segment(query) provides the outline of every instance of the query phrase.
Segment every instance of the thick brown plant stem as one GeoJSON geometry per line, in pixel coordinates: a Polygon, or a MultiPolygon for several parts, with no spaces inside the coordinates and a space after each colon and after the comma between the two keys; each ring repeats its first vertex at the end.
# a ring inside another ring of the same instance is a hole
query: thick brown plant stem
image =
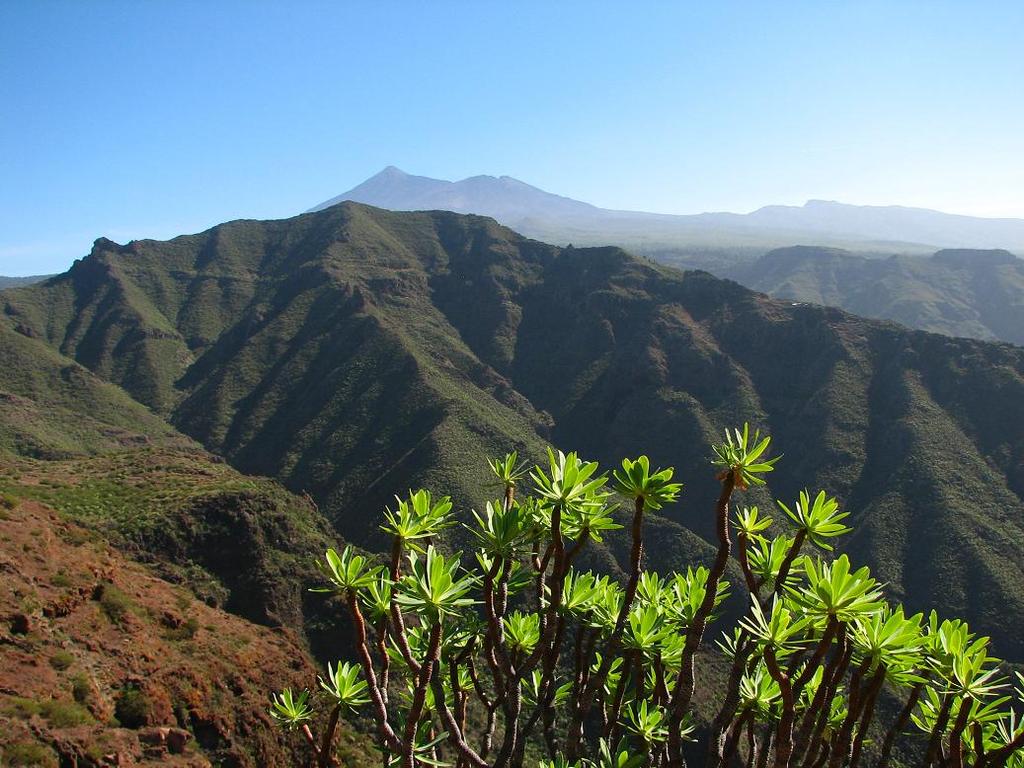
{"type": "Polygon", "coordinates": [[[825,669],[821,686],[825,688],[824,694],[818,699],[821,703],[817,710],[811,709],[805,714],[801,730],[810,728],[810,735],[806,741],[806,747],[803,754],[799,755],[801,768],[812,768],[822,754],[827,755],[829,751],[821,741],[830,717],[830,703],[834,697],[852,659],[853,647],[846,639],[845,632],[840,632],[839,643],[836,654],[825,669]]]}
{"type": "MultiPolygon", "coordinates": [[[[824,708],[829,701],[833,689],[831,685],[838,668],[843,662],[846,627],[831,619],[826,633],[816,651],[811,663],[816,665],[820,663],[834,637],[838,635],[839,642],[837,651],[823,670],[822,679],[802,720],[795,739],[794,757],[798,760],[803,759],[817,723],[821,721],[821,716],[824,712],[824,708]]],[[[802,690],[813,675],[814,671],[809,663],[798,681],[799,689],[794,685],[795,695],[799,696],[802,690]],[[809,668],[812,675],[806,674],[809,668]]],[[[845,667],[840,673],[845,672],[845,667]]]]}
{"type": "Polygon", "coordinates": [[[328,723],[325,729],[320,747],[318,751],[318,768],[329,768],[337,763],[333,755],[333,745],[334,735],[337,729],[341,710],[341,705],[337,704],[332,708],[329,718],[328,723]]]}
{"type": "Polygon", "coordinates": [[[522,706],[522,698],[521,681],[517,678],[513,678],[508,682],[509,688],[506,692],[504,705],[505,719],[505,736],[500,750],[492,768],[503,768],[515,754],[520,733],[519,728],[519,723],[522,706]]]}
{"type": "Polygon", "coordinates": [[[616,687],[605,728],[605,735],[613,745],[618,741],[619,717],[629,676],[632,672],[632,661],[624,658],[618,682],[616,687]]]}
{"type": "Polygon", "coordinates": [[[774,729],[770,724],[765,727],[761,743],[761,747],[757,761],[757,768],[766,768],[768,760],[774,744],[774,729]]]}
{"type": "Polygon", "coordinates": [[[976,768],[1002,768],[1010,756],[1019,749],[1024,748],[1024,730],[1022,730],[1007,744],[997,749],[988,751],[983,757],[979,757],[974,764],[976,768]]]}
{"type": "Polygon", "coordinates": [[[415,747],[417,726],[424,707],[426,692],[434,676],[434,669],[440,656],[440,644],[442,633],[441,624],[439,620],[431,629],[427,652],[416,680],[412,702],[408,711],[403,737],[402,752],[402,768],[415,768],[415,747]]]}
{"type": "Polygon", "coordinates": [[[626,587],[622,604],[613,629],[603,653],[601,665],[595,674],[590,677],[573,710],[569,731],[569,740],[567,751],[571,760],[579,756],[583,727],[597,697],[604,685],[611,668],[612,663],[621,646],[621,637],[638,588],[642,565],[643,553],[643,524],[645,508],[645,499],[641,496],[634,498],[634,512],[631,531],[632,537],[629,578],[626,587]]]}
{"type": "Polygon", "coordinates": [[[860,715],[867,684],[863,684],[863,677],[869,671],[871,660],[867,657],[856,669],[852,675],[849,687],[850,692],[847,713],[836,737],[828,762],[829,768],[838,768],[848,757],[854,726],[860,715]]]}
{"type": "Polygon", "coordinates": [[[478,754],[474,751],[465,739],[465,730],[460,725],[456,718],[447,705],[444,695],[444,688],[438,673],[431,677],[430,682],[438,712],[446,728],[448,740],[455,748],[461,760],[475,768],[490,768],[487,762],[478,754]]]}
{"type": "MultiPolygon", "coordinates": [[[[391,618],[395,629],[392,636],[407,666],[416,674],[420,672],[419,664],[414,658],[408,645],[406,629],[403,616],[397,602],[393,595],[391,606],[391,618]]],[[[393,540],[391,555],[391,581],[397,583],[401,574],[401,562],[403,547],[401,540],[397,537],[393,540]]]]}
{"type": "Polygon", "coordinates": [[[922,768],[927,768],[934,763],[940,752],[942,738],[948,724],[952,706],[954,702],[954,696],[947,694],[942,704],[930,737],[924,760],[922,763],[922,768]]]}
{"type": "Polygon", "coordinates": [[[746,768],[753,768],[756,761],[758,748],[755,729],[757,724],[752,718],[747,725],[747,755],[746,768]]]}
{"type": "Polygon", "coordinates": [[[743,713],[727,732],[728,735],[720,764],[723,767],[728,766],[736,752],[743,732],[753,717],[753,712],[748,710],[743,713]]]}
{"type": "Polygon", "coordinates": [[[767,646],[764,652],[765,663],[771,675],[779,685],[782,703],[782,711],[776,731],[776,755],[774,764],[775,768],[788,768],[793,748],[793,730],[795,715],[795,701],[789,675],[779,667],[774,648],[767,646]]]}
{"type": "Polygon", "coordinates": [[[725,691],[725,697],[723,704],[711,725],[708,741],[708,752],[705,764],[710,768],[722,761],[723,756],[725,732],[735,716],[739,702],[739,687],[743,676],[747,670],[748,663],[753,647],[748,635],[744,634],[741,638],[736,650],[725,691]]]}
{"type": "Polygon", "coordinates": [[[355,592],[350,591],[347,596],[348,604],[356,629],[356,637],[359,657],[370,696],[376,712],[376,720],[383,747],[398,752],[401,748],[401,743],[388,721],[387,707],[380,689],[378,680],[375,673],[367,642],[365,621],[360,610],[358,598],[355,592]]]}
{"type": "Polygon", "coordinates": [[[966,698],[961,701],[957,717],[949,737],[950,751],[948,762],[951,768],[963,768],[963,735],[967,725],[968,719],[971,709],[971,700],[966,698]]]}
{"type": "Polygon", "coordinates": [[[692,700],[695,682],[694,669],[696,653],[701,643],[707,623],[714,609],[719,584],[728,564],[731,550],[731,544],[728,513],[729,502],[735,485],[735,472],[729,471],[722,481],[720,495],[716,505],[716,527],[719,543],[717,554],[708,578],[704,598],[687,633],[682,656],[680,670],[674,687],[668,724],[669,734],[668,745],[670,760],[682,761],[682,745],[680,726],[692,700]]]}
{"type": "Polygon", "coordinates": [[[304,737],[311,747],[315,757],[319,760],[321,752],[318,744],[309,727],[308,723],[303,723],[301,729],[304,737]]]}
{"type": "Polygon", "coordinates": [[[815,673],[832,644],[833,640],[841,630],[845,630],[845,626],[834,617],[830,617],[824,633],[809,661],[805,665],[803,671],[793,682],[794,694],[797,698],[815,673]]]}
{"type": "Polygon", "coordinates": [[[580,708],[580,719],[585,718],[597,692],[604,684],[621,644],[621,637],[638,588],[643,556],[643,523],[645,503],[643,497],[637,497],[634,502],[634,512],[631,531],[632,541],[630,564],[630,574],[625,591],[622,605],[616,618],[615,624],[606,647],[601,666],[588,685],[588,690],[584,692],[580,708]]]}
{"type": "Polygon", "coordinates": [[[854,741],[852,754],[849,764],[851,768],[857,768],[862,752],[864,743],[874,717],[875,705],[885,679],[885,669],[880,667],[873,680],[865,701],[862,714],[854,741]]]}

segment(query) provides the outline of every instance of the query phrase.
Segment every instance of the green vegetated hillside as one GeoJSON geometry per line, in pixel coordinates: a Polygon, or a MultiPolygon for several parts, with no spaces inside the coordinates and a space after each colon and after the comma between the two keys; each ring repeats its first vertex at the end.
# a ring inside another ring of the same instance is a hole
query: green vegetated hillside
{"type": "Polygon", "coordinates": [[[800,246],[774,250],[753,261],[724,268],[722,272],[748,286],[780,298],[838,306],[863,316],[894,320],[910,327],[951,335],[1005,341],[1024,346],[1024,261],[1004,250],[942,250],[929,257],[905,256],[870,258],[834,248],[800,246]]]}
{"type": "Polygon", "coordinates": [[[39,285],[7,291],[0,300],[10,322],[117,384],[241,470],[276,477],[293,490],[308,490],[344,536],[377,547],[376,524],[391,494],[422,485],[479,506],[486,476],[480,456],[515,448],[535,459],[549,442],[610,464],[623,456],[647,451],[655,464],[677,466],[686,484],[683,500],[652,521],[651,566],[668,569],[704,555],[716,482],[708,467],[708,444],[726,426],[749,420],[774,434],[786,467],[768,491],[747,494],[746,502],[772,506],[772,496],[793,499],[802,485],[828,488],[852,511],[856,530],[846,550],[871,567],[909,607],[962,615],[995,638],[1000,652],[1024,658],[1024,642],[1013,629],[1024,622],[1024,462],[1024,349],[919,333],[826,308],[778,302],[702,272],[683,273],[634,258],[616,248],[562,249],[526,239],[488,219],[445,213],[395,213],[348,203],[283,221],[238,221],[167,242],[137,241],[123,247],[103,240],[67,274],[39,285]]]}
{"type": "Polygon", "coordinates": [[[294,578],[297,573],[314,579],[312,559],[336,539],[310,500],[297,497],[273,480],[243,475],[187,437],[123,391],[39,341],[0,324],[0,492],[44,502],[76,522],[94,528],[137,559],[151,562],[176,581],[183,581],[212,603],[266,625],[289,625],[301,633],[308,622],[314,635],[321,629],[317,617],[305,616],[323,601],[310,601],[294,578]]]}
{"type": "Polygon", "coordinates": [[[182,764],[203,764],[203,756],[246,767],[292,761],[294,743],[268,724],[266,690],[286,679],[302,687],[314,681],[315,659],[333,659],[349,638],[343,617],[323,596],[310,594],[306,587],[319,580],[313,560],[339,540],[311,501],[292,494],[274,480],[240,474],[117,387],[28,334],[4,325],[0,326],[0,564],[0,591],[9,597],[0,609],[0,667],[6,670],[0,704],[0,761],[35,760],[40,764],[96,764],[106,754],[125,762],[167,753],[167,747],[153,744],[157,729],[181,729],[188,742],[182,764]],[[128,720],[123,713],[129,698],[135,708],[128,720]]]}
{"type": "Polygon", "coordinates": [[[16,454],[38,458],[58,458],[145,445],[186,446],[194,444],[159,417],[127,395],[120,387],[100,379],[83,366],[63,356],[40,340],[32,338],[6,324],[0,324],[0,447],[16,454]]]}

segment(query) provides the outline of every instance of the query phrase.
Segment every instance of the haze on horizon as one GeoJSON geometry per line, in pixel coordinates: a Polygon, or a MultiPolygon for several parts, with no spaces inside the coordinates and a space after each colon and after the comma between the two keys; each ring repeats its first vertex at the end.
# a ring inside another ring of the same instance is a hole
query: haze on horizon
{"type": "Polygon", "coordinates": [[[979,216],[1024,217],[1023,57],[1018,53],[1024,6],[1010,2],[957,3],[725,4],[711,8],[666,5],[545,4],[345,4],[50,2],[13,1],[0,7],[0,96],[5,107],[0,140],[0,275],[62,271],[100,235],[122,241],[197,231],[227,219],[288,217],[354,186],[388,165],[443,180],[504,173],[540,188],[607,208],[672,213],[735,211],[821,199],[857,204],[914,206],[979,216]]]}

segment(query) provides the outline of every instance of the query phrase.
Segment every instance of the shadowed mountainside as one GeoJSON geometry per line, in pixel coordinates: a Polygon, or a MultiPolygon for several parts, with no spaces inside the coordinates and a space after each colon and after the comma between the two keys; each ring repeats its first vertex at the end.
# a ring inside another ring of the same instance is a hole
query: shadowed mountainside
{"type": "Polygon", "coordinates": [[[771,508],[771,494],[790,500],[803,485],[828,488],[852,511],[856,530],[846,548],[856,560],[869,564],[908,607],[962,615],[995,638],[1000,652],[1024,657],[1024,641],[1010,629],[1024,621],[1024,599],[1017,588],[1024,574],[1024,349],[915,332],[822,307],[790,306],[700,272],[682,273],[634,258],[617,248],[563,249],[528,240],[488,219],[445,213],[394,213],[347,203],[285,221],[235,221],[169,242],[139,241],[123,246],[102,240],[64,276],[0,296],[10,322],[119,385],[243,471],[275,476],[293,490],[308,490],[344,536],[375,547],[378,514],[393,493],[421,485],[479,505],[486,479],[482,458],[514,447],[534,460],[549,441],[606,463],[644,450],[656,464],[676,465],[687,485],[683,501],[652,521],[651,566],[664,569],[704,556],[715,484],[706,449],[724,426],[750,421],[770,431],[786,455],[770,490],[747,493],[745,501],[771,508]]]}

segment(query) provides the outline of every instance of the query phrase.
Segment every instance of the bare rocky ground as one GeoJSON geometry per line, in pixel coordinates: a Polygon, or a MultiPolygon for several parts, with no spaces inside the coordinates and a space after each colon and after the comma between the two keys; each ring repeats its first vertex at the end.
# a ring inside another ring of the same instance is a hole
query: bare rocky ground
{"type": "Polygon", "coordinates": [[[200,602],[184,588],[159,579],[143,566],[132,562],[92,533],[67,521],[42,503],[5,498],[0,505],[0,750],[3,765],[90,766],[176,765],[181,766],[268,766],[301,764],[306,759],[302,743],[278,729],[268,716],[269,692],[284,686],[307,687],[317,678],[315,668],[292,629],[260,626],[200,602]]]}

